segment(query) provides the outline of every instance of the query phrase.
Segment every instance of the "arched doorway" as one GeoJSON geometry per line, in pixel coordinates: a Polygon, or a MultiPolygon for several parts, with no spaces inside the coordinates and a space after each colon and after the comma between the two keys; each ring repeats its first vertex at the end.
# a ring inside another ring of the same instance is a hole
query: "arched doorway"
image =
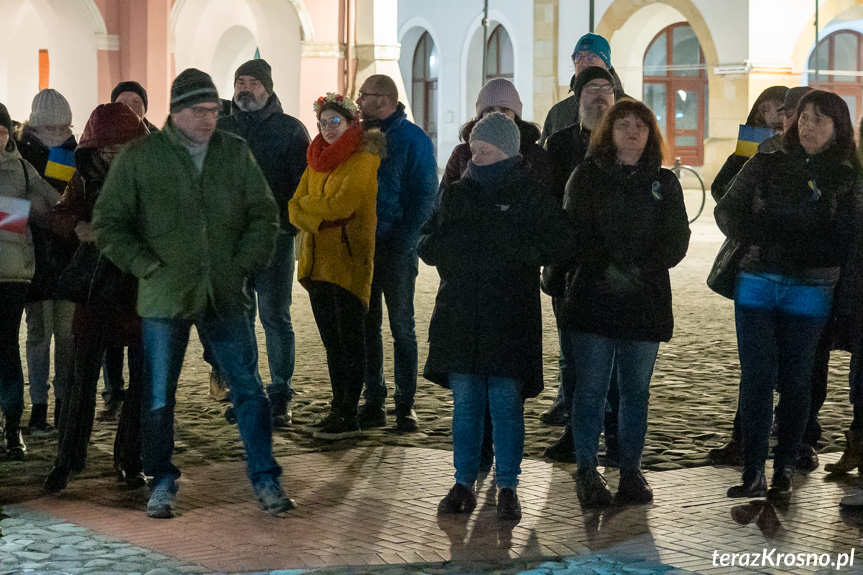
{"type": "Polygon", "coordinates": [[[708,82],[704,55],[697,37],[689,24],[684,22],[670,25],[657,34],[646,50],[643,62],[643,100],[654,112],[671,158],[680,157],[684,164],[702,165],[704,160],[704,141],[707,137],[708,82]]]}
{"type": "Polygon", "coordinates": [[[433,40],[428,32],[424,32],[417,44],[413,58],[411,103],[415,119],[435,143],[437,138],[437,89],[439,66],[439,60],[433,40]]]}
{"type": "Polygon", "coordinates": [[[487,72],[485,78],[485,82],[495,78],[505,78],[511,81],[514,79],[514,56],[512,43],[508,33],[502,25],[498,25],[494,29],[488,39],[486,47],[487,61],[487,72]]]}
{"type": "Polygon", "coordinates": [[[809,85],[818,88],[835,92],[845,100],[849,107],[850,114],[856,125],[863,112],[863,78],[860,74],[863,69],[863,34],[854,30],[843,29],[831,33],[822,39],[810,56],[808,63],[809,85]],[[819,69],[817,77],[814,72],[819,69]]]}

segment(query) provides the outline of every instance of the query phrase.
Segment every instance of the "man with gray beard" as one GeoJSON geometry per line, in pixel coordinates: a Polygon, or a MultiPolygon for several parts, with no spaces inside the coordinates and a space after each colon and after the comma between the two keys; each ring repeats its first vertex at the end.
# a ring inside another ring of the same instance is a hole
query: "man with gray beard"
{"type": "MultiPolygon", "coordinates": [[[[546,143],[549,156],[553,169],[553,192],[562,204],[566,186],[573,172],[584,159],[587,153],[592,132],[615,102],[614,79],[610,72],[602,67],[592,66],[580,72],[573,85],[574,98],[579,102],[579,122],[550,135],[546,143]]],[[[574,358],[568,356],[569,346],[563,346],[560,361],[560,382],[557,397],[547,414],[559,415],[559,419],[567,422],[563,435],[544,451],[544,456],[555,461],[574,461],[574,442],[569,417],[575,383],[574,376],[574,358]]],[[[617,435],[617,386],[612,386],[609,391],[610,410],[606,416],[606,466],[609,458],[616,459],[617,435]]]]}
{"type": "MultiPolygon", "coordinates": [[[[249,285],[257,296],[248,312],[249,321],[254,325],[256,308],[259,313],[265,334],[270,380],[267,391],[270,402],[273,427],[279,429],[292,424],[291,400],[294,392],[291,384],[295,361],[295,340],[290,311],[295,260],[294,239],[298,230],[289,223],[286,211],[288,201],[292,198],[306,166],[306,154],[310,139],[306,129],[298,119],[284,113],[274,89],[270,65],[264,59],[254,59],[242,64],[235,72],[235,88],[231,114],[218,120],[219,129],[238,135],[247,141],[254,157],[264,174],[278,204],[281,221],[275,253],[268,267],[250,277],[249,285]]],[[[224,379],[205,348],[204,357],[213,368],[210,384],[211,396],[224,400],[224,379]]],[[[230,423],[236,421],[231,407],[224,414],[230,423]]]]}

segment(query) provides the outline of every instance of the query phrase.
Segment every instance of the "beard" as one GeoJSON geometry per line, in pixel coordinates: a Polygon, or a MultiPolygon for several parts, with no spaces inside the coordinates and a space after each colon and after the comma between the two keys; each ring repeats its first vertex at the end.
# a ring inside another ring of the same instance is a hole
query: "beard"
{"type": "Polygon", "coordinates": [[[583,104],[579,106],[579,115],[580,121],[583,127],[589,130],[594,130],[610,107],[604,100],[587,105],[583,104]]]}
{"type": "Polygon", "coordinates": [[[251,112],[259,110],[263,107],[264,103],[258,101],[251,91],[241,91],[235,97],[235,102],[242,112],[251,112]]]}

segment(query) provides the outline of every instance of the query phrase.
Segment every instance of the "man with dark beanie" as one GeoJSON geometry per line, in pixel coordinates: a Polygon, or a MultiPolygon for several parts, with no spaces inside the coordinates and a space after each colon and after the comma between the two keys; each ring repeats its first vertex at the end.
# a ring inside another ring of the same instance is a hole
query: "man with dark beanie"
{"type": "Polygon", "coordinates": [[[150,133],[159,131],[157,127],[144,117],[148,109],[148,99],[147,92],[142,85],[135,81],[123,81],[116,85],[111,94],[111,103],[118,102],[125,104],[131,108],[143,121],[150,133]]]}
{"type": "MultiPolygon", "coordinates": [[[[297,119],[284,113],[278,98],[274,92],[270,66],[264,59],[255,59],[242,64],[235,72],[235,89],[230,116],[219,119],[218,128],[237,135],[246,140],[271,189],[279,206],[281,224],[272,261],[268,267],[250,276],[250,286],[257,295],[257,307],[264,330],[271,382],[267,387],[274,427],[282,428],[292,424],[291,406],[293,391],[291,384],[295,361],[295,340],[290,311],[295,260],[294,239],[298,230],[289,223],[286,211],[288,201],[292,198],[306,166],[306,154],[309,143],[309,136],[303,124],[297,119]]],[[[205,348],[205,358],[213,368],[211,375],[211,394],[217,399],[225,385],[223,376],[214,363],[209,350],[205,348]]],[[[253,303],[248,312],[250,323],[254,325],[256,307],[253,303]]]]}
{"type": "Polygon", "coordinates": [[[264,176],[243,139],[215,128],[221,102],[209,74],[189,68],[176,77],[171,90],[170,116],[162,131],[128,144],[114,161],[94,208],[92,224],[97,246],[118,268],[139,277],[137,308],[141,317],[144,355],[141,428],[144,471],[151,478],[147,515],[156,518],[171,518],[180,470],[172,464],[175,394],[192,324],[227,378],[247,458],[247,472],[262,507],[273,515],[295,507],[280,486],[281,468],[272,455],[272,431],[269,406],[257,368],[257,348],[246,312],[251,303],[246,286],[248,277],[264,268],[270,260],[278,231],[278,208],[264,176]]]}

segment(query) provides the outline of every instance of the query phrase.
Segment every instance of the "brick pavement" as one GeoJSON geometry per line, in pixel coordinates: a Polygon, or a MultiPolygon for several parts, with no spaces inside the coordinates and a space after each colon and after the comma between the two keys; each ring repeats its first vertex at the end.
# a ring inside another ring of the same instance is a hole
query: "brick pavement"
{"type": "MultiPolygon", "coordinates": [[[[572,476],[575,467],[525,459],[519,493],[525,515],[517,526],[499,524],[495,516],[493,486],[488,478],[478,485],[479,506],[468,519],[436,516],[436,505],[452,483],[451,453],[433,449],[381,446],[291,456],[283,459],[285,484],[300,507],[283,517],[268,517],[257,508],[240,462],[227,462],[187,469],[180,481],[177,518],[169,521],[145,518],[146,490],[123,491],[107,477],[76,481],[60,496],[45,496],[25,502],[22,507],[44,512],[88,529],[215,572],[242,572],[356,566],[355,572],[377,572],[385,566],[449,562],[493,571],[513,562],[600,554],[621,560],[621,567],[597,572],[657,572],[671,567],[699,573],[773,572],[780,573],[830,572],[819,568],[735,569],[713,565],[712,552],[757,552],[775,547],[778,553],[847,553],[861,544],[863,514],[839,512],[838,499],[863,484],[856,474],[826,482],[823,470],[795,478],[796,491],[788,508],[725,498],[725,490],[739,478],[735,469],[706,467],[647,473],[656,493],[654,505],[614,508],[600,512],[583,512],[577,504],[572,476]]],[[[863,572],[863,553],[857,553],[854,569],[843,572],[863,572]]],[[[606,473],[613,490],[618,478],[616,469],[606,473]]],[[[839,457],[832,454],[822,457],[822,465],[839,457]]]]}

